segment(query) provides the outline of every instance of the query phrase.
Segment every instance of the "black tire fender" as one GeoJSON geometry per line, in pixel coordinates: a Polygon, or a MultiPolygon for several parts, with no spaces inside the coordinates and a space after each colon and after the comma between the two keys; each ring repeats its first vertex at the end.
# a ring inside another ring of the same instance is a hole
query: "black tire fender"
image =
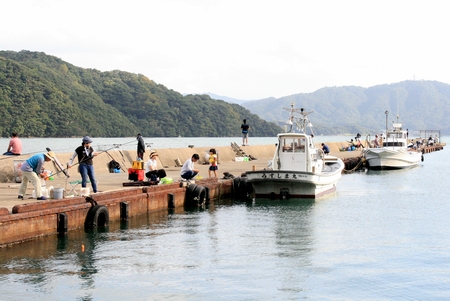
{"type": "Polygon", "coordinates": [[[197,205],[202,205],[204,202],[206,198],[206,191],[205,187],[194,184],[191,184],[187,187],[186,192],[186,198],[185,200],[186,204],[197,205]]]}
{"type": "Polygon", "coordinates": [[[240,177],[235,177],[233,180],[232,187],[232,191],[235,196],[237,196],[239,192],[240,188],[240,177]]]}
{"type": "Polygon", "coordinates": [[[85,228],[90,229],[92,229],[100,227],[104,227],[108,226],[109,222],[109,212],[107,207],[103,205],[97,205],[90,208],[86,216],[85,224],[85,228]]]}

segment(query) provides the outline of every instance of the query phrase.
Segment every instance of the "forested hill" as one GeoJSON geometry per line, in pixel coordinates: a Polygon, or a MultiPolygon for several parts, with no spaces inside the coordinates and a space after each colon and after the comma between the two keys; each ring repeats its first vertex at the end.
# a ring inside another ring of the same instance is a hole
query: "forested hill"
{"type": "Polygon", "coordinates": [[[450,85],[435,81],[410,81],[381,85],[367,88],[352,86],[322,88],[312,93],[304,93],[292,95],[276,99],[268,99],[242,103],[242,105],[265,120],[283,123],[287,120],[287,112],[282,108],[289,107],[293,101],[297,107],[303,107],[307,111],[314,111],[310,116],[316,133],[333,135],[334,134],[353,134],[360,133],[364,135],[369,134],[380,133],[386,126],[386,116],[384,112],[388,111],[388,125],[391,126],[392,122],[398,121],[414,135],[423,130],[440,130],[442,135],[450,135],[450,85]]]}
{"type": "Polygon", "coordinates": [[[147,137],[227,137],[240,135],[240,125],[245,117],[251,125],[251,136],[275,136],[281,129],[274,123],[265,121],[239,105],[212,99],[206,95],[183,95],[151,80],[143,75],[121,71],[101,72],[97,70],[80,68],[55,57],[41,52],[22,51],[18,52],[0,50],[0,129],[2,137],[7,137],[14,131],[25,137],[67,137],[89,135],[95,137],[126,137],[135,136],[138,132],[147,137]]]}

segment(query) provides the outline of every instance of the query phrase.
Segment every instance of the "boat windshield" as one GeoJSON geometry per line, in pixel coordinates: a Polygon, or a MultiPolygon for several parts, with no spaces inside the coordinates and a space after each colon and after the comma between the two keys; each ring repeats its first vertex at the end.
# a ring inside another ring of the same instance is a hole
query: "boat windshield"
{"type": "Polygon", "coordinates": [[[306,140],[306,138],[283,138],[281,142],[282,150],[284,152],[305,152],[306,140]]]}
{"type": "Polygon", "coordinates": [[[406,138],[406,134],[401,132],[393,132],[389,133],[389,138],[393,138],[404,139],[406,138]]]}
{"type": "Polygon", "coordinates": [[[387,141],[389,142],[383,142],[383,147],[403,147],[406,145],[402,142],[400,142],[394,141],[396,142],[391,142],[387,141]]]}

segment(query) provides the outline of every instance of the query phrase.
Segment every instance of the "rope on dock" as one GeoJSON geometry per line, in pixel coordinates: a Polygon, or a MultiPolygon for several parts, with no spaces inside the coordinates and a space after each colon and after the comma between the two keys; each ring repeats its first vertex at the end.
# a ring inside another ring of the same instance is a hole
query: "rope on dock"
{"type": "Polygon", "coordinates": [[[355,165],[354,162],[354,160],[350,159],[344,161],[345,167],[343,170],[344,173],[350,173],[355,171],[361,168],[362,165],[364,164],[365,160],[363,157],[356,157],[357,161],[355,165]],[[349,169],[345,169],[348,165],[349,169]]]}

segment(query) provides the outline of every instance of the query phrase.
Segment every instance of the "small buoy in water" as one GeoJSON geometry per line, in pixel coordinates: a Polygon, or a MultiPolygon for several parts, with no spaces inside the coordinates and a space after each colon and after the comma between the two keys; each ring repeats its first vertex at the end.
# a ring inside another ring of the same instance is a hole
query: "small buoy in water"
{"type": "Polygon", "coordinates": [[[84,252],[85,248],[85,246],[83,245],[81,245],[81,251],[84,252]]]}

